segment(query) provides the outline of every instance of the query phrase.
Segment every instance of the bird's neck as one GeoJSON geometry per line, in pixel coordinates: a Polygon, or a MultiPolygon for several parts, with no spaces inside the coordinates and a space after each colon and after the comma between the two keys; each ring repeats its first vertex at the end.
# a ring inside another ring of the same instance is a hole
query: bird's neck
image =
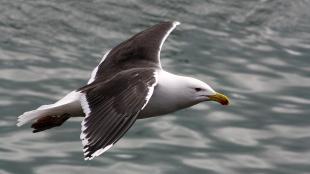
{"type": "Polygon", "coordinates": [[[158,83],[155,87],[154,92],[149,102],[145,108],[141,113],[139,117],[142,118],[156,116],[165,114],[176,111],[177,110],[185,108],[190,106],[196,104],[191,101],[189,101],[188,94],[186,94],[187,90],[183,88],[185,88],[185,84],[184,84],[186,80],[185,77],[177,75],[161,70],[158,73],[158,83]]]}

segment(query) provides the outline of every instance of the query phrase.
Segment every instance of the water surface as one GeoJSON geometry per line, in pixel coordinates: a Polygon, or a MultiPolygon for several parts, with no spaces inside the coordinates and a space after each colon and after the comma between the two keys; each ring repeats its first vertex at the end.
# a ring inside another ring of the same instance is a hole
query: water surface
{"type": "Polygon", "coordinates": [[[78,1],[40,0],[0,0],[0,7],[0,138],[0,174],[7,174],[93,173],[138,174],[152,173],[179,174],[206,174],[295,174],[310,173],[310,108],[310,69],[309,65],[310,47],[310,0],[293,1],[289,0],[200,0],[194,1],[178,0],[168,1],[160,0],[156,1],[136,0],[125,1],[101,0],[78,1]],[[161,117],[137,121],[128,133],[111,150],[92,161],[83,161],[81,143],[79,139],[81,119],[73,119],[59,128],[33,135],[27,126],[19,128],[15,126],[17,116],[40,105],[52,103],[70,91],[84,85],[103,54],[112,47],[136,33],[154,24],[167,20],[177,20],[182,22],[167,40],[161,54],[163,67],[168,71],[192,76],[207,82],[215,89],[230,96],[232,104],[227,108],[215,103],[205,102],[194,107],[161,117]]]}

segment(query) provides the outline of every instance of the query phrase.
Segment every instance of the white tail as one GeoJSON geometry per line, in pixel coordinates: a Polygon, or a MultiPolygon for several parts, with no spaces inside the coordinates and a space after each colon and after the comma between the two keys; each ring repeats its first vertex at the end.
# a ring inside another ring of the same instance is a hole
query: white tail
{"type": "Polygon", "coordinates": [[[32,121],[32,120],[36,120],[42,117],[47,116],[53,116],[60,115],[65,113],[64,107],[62,107],[66,105],[62,105],[57,107],[53,107],[54,104],[50,105],[53,108],[47,108],[45,107],[48,105],[45,105],[40,107],[36,110],[29,111],[24,113],[23,115],[19,116],[17,122],[17,126],[21,126],[32,121]],[[45,108],[47,109],[43,109],[41,108],[45,108]]]}
{"type": "Polygon", "coordinates": [[[43,105],[38,108],[35,110],[30,111],[26,112],[20,116],[18,118],[17,122],[17,126],[21,126],[34,120],[36,120],[45,116],[54,116],[61,115],[67,113],[75,113],[79,111],[77,110],[81,110],[80,105],[78,102],[80,97],[81,93],[74,91],[72,91],[63,98],[55,103],[53,104],[47,105],[43,105]]]}

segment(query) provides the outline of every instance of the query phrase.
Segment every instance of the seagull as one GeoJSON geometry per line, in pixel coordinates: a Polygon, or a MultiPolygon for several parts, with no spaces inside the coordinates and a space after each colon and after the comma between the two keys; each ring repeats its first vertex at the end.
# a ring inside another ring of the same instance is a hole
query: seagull
{"type": "Polygon", "coordinates": [[[84,86],[71,92],[54,104],[47,105],[43,105],[34,110],[26,112],[18,117],[17,126],[21,126],[27,123],[32,123],[33,133],[40,132],[61,125],[71,117],[84,117],[81,126],[81,131],[80,138],[82,142],[84,155],[84,160],[90,160],[108,150],[124,135],[137,119],[141,119],[163,115],[198,104],[205,101],[216,101],[223,105],[229,105],[228,97],[215,91],[206,83],[191,77],[173,74],[163,70],[160,61],[160,53],[164,42],[168,36],[180,23],[176,21],[162,22],[140,32],[106,52],[99,64],[92,72],[88,83],[84,86]]]}

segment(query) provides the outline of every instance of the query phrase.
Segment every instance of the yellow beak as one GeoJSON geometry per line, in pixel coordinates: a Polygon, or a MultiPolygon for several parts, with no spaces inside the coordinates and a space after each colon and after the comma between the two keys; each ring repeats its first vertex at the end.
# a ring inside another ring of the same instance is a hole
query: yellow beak
{"type": "Polygon", "coordinates": [[[210,100],[218,102],[222,104],[223,105],[228,105],[229,104],[229,100],[228,97],[220,93],[216,93],[215,95],[209,96],[208,96],[210,100]]]}

